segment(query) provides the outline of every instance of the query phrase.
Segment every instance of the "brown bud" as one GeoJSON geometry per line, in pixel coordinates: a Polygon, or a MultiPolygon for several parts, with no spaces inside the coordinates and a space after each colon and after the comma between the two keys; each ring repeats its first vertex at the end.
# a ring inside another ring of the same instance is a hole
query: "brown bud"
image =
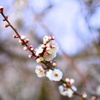
{"type": "Polygon", "coordinates": [[[25,43],[29,43],[29,39],[25,39],[25,43]]]}
{"type": "Polygon", "coordinates": [[[4,16],[6,17],[2,20],[5,21],[8,19],[8,16],[4,16]]]}
{"type": "Polygon", "coordinates": [[[14,33],[13,38],[18,38],[18,36],[19,35],[15,34],[14,33]]]}
{"type": "Polygon", "coordinates": [[[31,48],[33,48],[33,45],[28,46],[31,48]]]}
{"type": "Polygon", "coordinates": [[[4,9],[4,7],[2,6],[0,6],[0,13],[2,13],[4,9]]]}
{"type": "Polygon", "coordinates": [[[20,45],[24,45],[24,42],[21,40],[19,40],[20,45]]]}
{"type": "Polygon", "coordinates": [[[31,54],[27,57],[32,58],[34,56],[31,54]]]}
{"type": "Polygon", "coordinates": [[[5,27],[6,28],[10,26],[9,24],[6,24],[5,27]]]}
{"type": "Polygon", "coordinates": [[[51,36],[51,40],[54,40],[56,38],[53,36],[51,36]]]}

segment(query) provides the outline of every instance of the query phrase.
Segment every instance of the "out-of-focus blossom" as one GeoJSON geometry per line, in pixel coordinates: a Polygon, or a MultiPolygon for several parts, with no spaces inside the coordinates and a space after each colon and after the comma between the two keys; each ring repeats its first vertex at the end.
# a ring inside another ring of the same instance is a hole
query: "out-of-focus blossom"
{"type": "Polygon", "coordinates": [[[77,91],[77,88],[74,86],[70,87],[74,90],[73,92],[70,88],[67,88],[62,85],[61,85],[57,88],[59,88],[60,94],[64,96],[68,96],[69,98],[73,97],[74,92],[75,91],[77,91]]]}
{"type": "Polygon", "coordinates": [[[100,94],[100,85],[98,86],[96,91],[99,96],[100,94]]]}
{"type": "Polygon", "coordinates": [[[38,77],[44,77],[45,75],[45,71],[41,65],[37,65],[36,68],[35,73],[36,73],[38,77]]]}
{"type": "Polygon", "coordinates": [[[58,87],[61,95],[66,96],[67,94],[67,92],[63,85],[61,85],[58,87]]]}

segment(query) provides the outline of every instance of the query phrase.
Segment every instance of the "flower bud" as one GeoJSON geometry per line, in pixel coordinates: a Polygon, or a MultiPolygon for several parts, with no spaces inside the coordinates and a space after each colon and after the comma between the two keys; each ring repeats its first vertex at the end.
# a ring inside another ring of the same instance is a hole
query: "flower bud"
{"type": "Polygon", "coordinates": [[[51,36],[51,40],[54,40],[56,38],[53,36],[51,36]]]}
{"type": "Polygon", "coordinates": [[[40,46],[44,49],[46,46],[43,44],[40,46]]]}
{"type": "Polygon", "coordinates": [[[33,45],[28,46],[31,48],[33,48],[33,45]]]}
{"type": "Polygon", "coordinates": [[[22,34],[21,39],[24,40],[25,38],[24,34],[23,36],[22,34]]]}
{"type": "Polygon", "coordinates": [[[5,27],[6,28],[10,26],[9,24],[6,24],[5,27]]]}
{"type": "Polygon", "coordinates": [[[8,19],[8,16],[4,16],[6,17],[2,20],[5,21],[8,19]]]}
{"type": "Polygon", "coordinates": [[[70,84],[72,85],[74,83],[74,79],[70,79],[70,84]]]}
{"type": "Polygon", "coordinates": [[[27,57],[32,58],[34,56],[31,54],[27,57]]]}
{"type": "Polygon", "coordinates": [[[44,36],[43,38],[43,42],[44,44],[48,42],[49,41],[49,37],[48,36],[44,36]]]}
{"type": "Polygon", "coordinates": [[[87,98],[87,94],[85,93],[83,93],[82,96],[83,98],[87,98]]]}
{"type": "Polygon", "coordinates": [[[56,64],[54,61],[52,64],[55,68],[56,64]]]}
{"type": "Polygon", "coordinates": [[[20,45],[24,45],[23,41],[21,40],[19,40],[20,45]]]}
{"type": "Polygon", "coordinates": [[[28,49],[28,47],[26,46],[22,48],[24,49],[22,50],[27,51],[28,49]]]}
{"type": "Polygon", "coordinates": [[[32,52],[34,50],[33,45],[30,45],[29,47],[32,52]]]}
{"type": "Polygon", "coordinates": [[[15,34],[14,33],[13,38],[18,38],[18,36],[19,35],[15,34]]]}
{"type": "Polygon", "coordinates": [[[25,39],[25,41],[24,39],[25,43],[29,43],[29,39],[25,39]]]}
{"type": "Polygon", "coordinates": [[[4,7],[2,6],[0,6],[0,13],[2,13],[4,9],[4,7]]]}
{"type": "Polygon", "coordinates": [[[45,60],[44,59],[43,57],[40,57],[36,59],[36,62],[39,63],[45,60]]]}
{"type": "Polygon", "coordinates": [[[51,40],[51,36],[49,36],[48,39],[51,40]]]}

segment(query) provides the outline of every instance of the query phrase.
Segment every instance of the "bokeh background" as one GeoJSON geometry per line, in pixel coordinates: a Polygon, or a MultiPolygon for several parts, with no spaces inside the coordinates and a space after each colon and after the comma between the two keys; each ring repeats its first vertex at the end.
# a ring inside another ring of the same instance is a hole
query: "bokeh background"
{"type": "MultiPolygon", "coordinates": [[[[75,79],[75,85],[80,93],[86,92],[88,96],[92,100],[100,100],[100,43],[100,0],[0,0],[0,6],[4,6],[4,10],[5,14],[9,16],[9,20],[12,24],[17,29],[20,34],[25,36],[30,39],[30,44],[34,45],[36,48],[42,41],[43,36],[47,35],[50,36],[54,35],[58,43],[60,48],[57,57],[53,60],[57,62],[57,67],[62,70],[64,74],[64,78],[71,78],[75,79]],[[97,99],[94,99],[96,95],[97,99]]],[[[29,52],[24,52],[22,47],[19,45],[18,40],[13,39],[13,35],[14,33],[11,28],[4,28],[5,22],[2,21],[3,17],[0,15],[0,100],[80,100],[77,96],[70,99],[66,97],[61,96],[58,90],[59,83],[49,81],[47,78],[38,78],[35,72],[35,66],[37,65],[34,59],[28,59],[29,52]]]]}

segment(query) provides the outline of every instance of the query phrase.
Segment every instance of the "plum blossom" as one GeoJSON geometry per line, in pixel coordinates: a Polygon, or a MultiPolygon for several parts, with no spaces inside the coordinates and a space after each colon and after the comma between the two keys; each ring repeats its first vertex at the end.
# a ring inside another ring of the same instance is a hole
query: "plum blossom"
{"type": "Polygon", "coordinates": [[[49,42],[46,44],[46,50],[43,56],[46,61],[48,61],[53,60],[56,56],[57,52],[59,48],[58,44],[53,40],[49,42]]]}
{"type": "Polygon", "coordinates": [[[58,69],[53,69],[55,70],[50,70],[46,72],[46,76],[52,81],[60,81],[62,79],[63,73],[58,69]]]}
{"type": "Polygon", "coordinates": [[[36,68],[35,73],[36,73],[38,77],[44,77],[45,75],[45,71],[41,65],[37,65],[36,68]]]}
{"type": "Polygon", "coordinates": [[[35,49],[35,55],[38,56],[40,56],[38,55],[42,53],[44,49],[43,48],[41,44],[39,47],[35,49]]]}
{"type": "Polygon", "coordinates": [[[77,91],[77,88],[75,86],[71,86],[72,89],[64,87],[63,85],[60,85],[58,88],[59,88],[60,94],[64,96],[68,96],[70,98],[73,97],[74,91],[77,91]],[[75,90],[73,91],[73,90],[75,90]],[[73,90],[72,90],[73,89],[73,90]]]}
{"type": "Polygon", "coordinates": [[[45,60],[44,59],[43,57],[40,57],[36,59],[36,62],[39,63],[45,60]]]}
{"type": "Polygon", "coordinates": [[[68,92],[66,87],[65,89],[63,85],[61,85],[58,87],[61,95],[66,96],[68,92]]]}
{"type": "Polygon", "coordinates": [[[52,76],[51,78],[52,70],[50,68],[49,71],[46,72],[46,77],[48,77],[52,82],[52,76]]]}
{"type": "Polygon", "coordinates": [[[34,51],[36,56],[38,57],[42,56],[40,57],[43,57],[45,61],[50,61],[54,59],[56,57],[57,53],[57,52],[59,48],[58,44],[54,41],[54,37],[46,36],[44,36],[43,41],[43,42],[39,47],[34,50],[36,51],[34,51]]]}
{"type": "Polygon", "coordinates": [[[43,39],[43,43],[47,43],[50,39],[49,36],[44,36],[43,39]]]}

